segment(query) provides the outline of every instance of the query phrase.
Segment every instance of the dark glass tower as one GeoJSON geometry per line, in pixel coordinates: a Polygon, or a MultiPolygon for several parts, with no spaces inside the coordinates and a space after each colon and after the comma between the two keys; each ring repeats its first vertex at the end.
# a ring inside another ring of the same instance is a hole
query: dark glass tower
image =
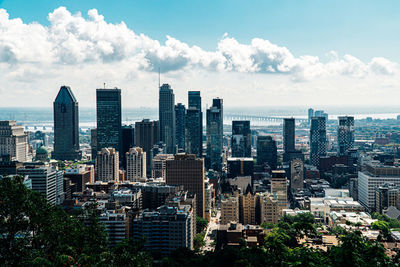
{"type": "Polygon", "coordinates": [[[159,90],[159,112],[160,134],[160,140],[166,144],[167,153],[172,154],[176,153],[176,139],[175,134],[176,136],[175,122],[176,124],[175,117],[175,97],[172,89],[169,84],[163,84],[159,90]]]}
{"type": "Polygon", "coordinates": [[[54,118],[54,145],[53,158],[59,160],[73,160],[81,158],[81,151],[79,151],[79,118],[78,103],[69,86],[62,86],[53,104],[54,118]]]}
{"type": "Polygon", "coordinates": [[[121,90],[116,88],[114,89],[96,89],[97,113],[97,149],[99,152],[103,148],[114,148],[120,152],[122,148],[122,133],[121,128],[122,124],[121,107],[121,90]]]}
{"type": "Polygon", "coordinates": [[[257,139],[257,164],[260,165],[264,165],[266,162],[271,168],[271,170],[276,170],[277,166],[277,148],[276,141],[270,136],[258,136],[257,139]]]}
{"type": "Polygon", "coordinates": [[[141,121],[135,123],[135,133],[134,131],[135,136],[134,141],[135,145],[142,148],[146,154],[146,161],[147,167],[146,169],[149,176],[151,174],[152,152],[153,146],[159,142],[159,121],[151,121],[148,119],[144,119],[141,121]]]}
{"type": "Polygon", "coordinates": [[[338,155],[344,155],[348,150],[349,149],[353,148],[354,144],[354,117],[350,116],[343,116],[338,118],[339,122],[338,129],[338,133],[337,137],[338,143],[338,155]]]}
{"type": "Polygon", "coordinates": [[[207,126],[206,130],[207,138],[207,167],[214,170],[218,171],[222,171],[222,160],[223,138],[223,99],[213,99],[213,104],[207,111],[206,116],[207,126]]]}
{"type": "Polygon", "coordinates": [[[180,103],[178,103],[175,107],[176,130],[176,142],[178,149],[186,150],[185,149],[185,125],[186,109],[184,105],[180,103]]]}
{"type": "Polygon", "coordinates": [[[200,91],[188,91],[188,101],[189,107],[187,111],[186,122],[186,149],[188,153],[196,154],[198,157],[202,157],[203,151],[203,115],[201,105],[201,98],[200,91]]]}
{"type": "Polygon", "coordinates": [[[319,167],[319,160],[321,156],[325,156],[326,154],[327,149],[326,126],[326,121],[325,117],[312,117],[311,119],[310,138],[310,163],[315,166],[319,167]]]}
{"type": "Polygon", "coordinates": [[[134,147],[134,127],[131,125],[123,125],[121,131],[122,129],[122,150],[120,154],[120,160],[122,161],[122,165],[124,169],[126,166],[126,153],[129,152],[130,148],[134,147]]]}
{"type": "Polygon", "coordinates": [[[231,143],[232,153],[232,157],[251,157],[251,138],[250,121],[232,121],[232,139],[231,143]]]}
{"type": "Polygon", "coordinates": [[[295,119],[293,118],[285,118],[283,124],[283,133],[284,151],[285,153],[292,152],[296,151],[295,150],[295,119]]]}

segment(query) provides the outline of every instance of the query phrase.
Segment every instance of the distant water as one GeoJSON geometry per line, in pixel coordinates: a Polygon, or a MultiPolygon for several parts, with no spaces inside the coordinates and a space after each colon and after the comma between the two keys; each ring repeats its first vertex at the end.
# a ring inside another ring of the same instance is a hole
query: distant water
{"type": "MultiPolygon", "coordinates": [[[[14,120],[30,129],[34,129],[35,126],[41,129],[50,130],[53,125],[53,112],[52,108],[23,108],[0,108],[0,120],[14,120]]],[[[395,119],[400,113],[400,108],[371,108],[365,107],[363,108],[334,108],[324,109],[329,115],[329,119],[337,119],[338,116],[349,115],[353,116],[357,119],[363,119],[370,117],[377,119],[395,119]]],[[[307,118],[307,108],[303,107],[262,108],[258,107],[250,108],[235,108],[229,107],[224,109],[224,115],[248,115],[265,116],[284,117],[307,118]]],[[[123,110],[122,114],[123,124],[132,124],[145,118],[152,120],[158,119],[158,108],[128,108],[123,110]]],[[[96,123],[96,113],[95,108],[80,107],[79,112],[80,127],[86,129],[95,127],[96,123]]],[[[252,125],[269,125],[277,123],[255,121],[252,125]]],[[[205,111],[203,116],[205,121],[205,111]]]]}

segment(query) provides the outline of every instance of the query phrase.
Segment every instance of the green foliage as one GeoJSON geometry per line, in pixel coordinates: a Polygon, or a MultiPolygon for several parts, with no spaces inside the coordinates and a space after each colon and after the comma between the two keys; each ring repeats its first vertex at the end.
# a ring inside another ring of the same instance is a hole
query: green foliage
{"type": "Polygon", "coordinates": [[[208,224],[208,221],[205,219],[201,217],[197,216],[196,217],[196,225],[197,233],[200,233],[205,230],[208,224]]]}
{"type": "Polygon", "coordinates": [[[260,226],[265,229],[272,229],[276,227],[277,226],[273,223],[269,222],[262,222],[260,226]]]}
{"type": "Polygon", "coordinates": [[[389,218],[388,216],[374,212],[371,217],[374,219],[378,219],[380,221],[384,221],[388,223],[390,229],[395,228],[400,228],[400,221],[399,221],[395,219],[389,218]]]}
{"type": "Polygon", "coordinates": [[[200,233],[195,236],[194,241],[194,249],[197,251],[201,249],[206,244],[204,239],[205,237],[205,233],[204,231],[200,233]]]}
{"type": "Polygon", "coordinates": [[[380,232],[386,240],[388,238],[390,234],[389,223],[387,222],[378,220],[378,221],[372,223],[371,225],[371,229],[375,230],[379,230],[380,232]]]}

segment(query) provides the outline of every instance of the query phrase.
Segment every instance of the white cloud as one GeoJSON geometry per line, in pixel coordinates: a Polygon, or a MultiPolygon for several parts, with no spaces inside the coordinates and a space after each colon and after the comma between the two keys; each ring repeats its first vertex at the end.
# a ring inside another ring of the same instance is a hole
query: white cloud
{"type": "MultiPolygon", "coordinates": [[[[104,17],[94,9],[88,11],[88,19],[84,18],[80,13],[72,14],[64,7],[59,7],[48,15],[49,25],[45,26],[36,23],[26,24],[20,19],[10,19],[6,10],[0,8],[0,92],[4,92],[4,86],[15,87],[22,83],[29,84],[29,88],[39,88],[45,93],[54,93],[50,87],[64,82],[77,81],[86,88],[98,86],[104,81],[116,84],[128,85],[133,82],[139,83],[144,88],[156,88],[156,73],[160,67],[164,78],[170,78],[192,88],[199,85],[192,83],[197,80],[201,85],[217,92],[225,92],[224,85],[217,82],[220,76],[235,81],[231,86],[230,96],[237,95],[231,90],[263,90],[263,84],[273,81],[277,96],[282,97],[282,92],[288,93],[292,87],[295,92],[311,93],[306,88],[322,88],[323,80],[337,84],[337,77],[350,83],[358,83],[363,79],[369,80],[373,77],[385,78],[385,87],[396,87],[399,83],[395,77],[399,72],[399,65],[385,58],[375,57],[369,62],[364,62],[351,55],[338,56],[336,52],[330,52],[326,62],[322,62],[317,56],[307,55],[295,57],[288,48],[274,44],[267,40],[255,38],[248,44],[243,44],[226,34],[219,41],[215,51],[207,51],[197,46],[190,46],[186,43],[169,36],[164,44],[143,34],[137,34],[123,22],[117,24],[107,23],[104,17]],[[293,82],[306,81],[305,88],[293,82]],[[250,83],[245,78],[256,79],[250,83]],[[242,74],[251,75],[243,78],[242,74]],[[250,85],[253,88],[242,88],[250,85]]],[[[154,92],[150,89],[140,91],[144,95],[148,94],[148,99],[154,92]]],[[[361,90],[373,90],[366,88],[374,82],[368,82],[361,90]]]]}

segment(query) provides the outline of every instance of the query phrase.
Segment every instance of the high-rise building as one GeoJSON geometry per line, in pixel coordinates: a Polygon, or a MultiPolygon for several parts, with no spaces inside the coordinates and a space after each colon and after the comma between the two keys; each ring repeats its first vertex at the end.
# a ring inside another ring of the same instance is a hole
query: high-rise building
{"type": "Polygon", "coordinates": [[[250,121],[232,121],[232,140],[231,138],[232,157],[251,157],[251,138],[250,121]]]}
{"type": "Polygon", "coordinates": [[[121,129],[122,125],[121,106],[121,89],[114,88],[116,89],[96,89],[97,115],[97,151],[99,151],[103,148],[114,148],[118,151],[121,151],[122,141],[122,133],[121,129]]]}
{"type": "Polygon", "coordinates": [[[90,130],[91,136],[90,144],[91,148],[91,154],[92,160],[96,159],[97,153],[97,128],[93,128],[90,130]]]}
{"type": "Polygon", "coordinates": [[[185,151],[185,130],[186,122],[185,124],[186,114],[186,110],[185,106],[181,103],[179,103],[175,106],[175,110],[176,130],[176,144],[178,148],[179,149],[185,151]]]}
{"type": "Polygon", "coordinates": [[[340,156],[345,154],[348,150],[349,149],[353,148],[354,144],[354,117],[350,116],[342,116],[338,118],[339,122],[338,129],[337,137],[338,143],[338,155],[340,156]]]}
{"type": "Polygon", "coordinates": [[[274,170],[273,172],[272,170],[271,185],[271,193],[278,201],[279,212],[281,213],[282,210],[288,208],[288,202],[287,185],[287,181],[286,174],[284,170],[274,170]]]}
{"type": "Polygon", "coordinates": [[[276,142],[277,141],[273,140],[272,136],[258,136],[257,139],[257,164],[259,165],[263,165],[266,163],[270,166],[271,170],[275,170],[277,167],[277,147],[276,142]]]}
{"type": "Polygon", "coordinates": [[[207,142],[207,165],[208,169],[212,169],[216,171],[222,171],[222,160],[223,138],[223,99],[213,99],[213,105],[207,110],[206,119],[207,122],[206,127],[207,136],[206,134],[207,142]]]}
{"type": "Polygon", "coordinates": [[[105,211],[105,212],[101,213],[99,217],[99,221],[104,225],[104,230],[107,234],[107,239],[109,246],[113,247],[126,238],[126,217],[125,213],[105,211]]]}
{"type": "Polygon", "coordinates": [[[78,103],[69,86],[61,86],[61,87],[53,104],[54,126],[54,150],[52,153],[52,158],[59,160],[72,160],[81,159],[82,154],[79,148],[79,116],[78,103]]]}
{"type": "Polygon", "coordinates": [[[310,139],[309,144],[310,142],[310,163],[315,166],[319,166],[319,160],[321,156],[325,156],[327,151],[327,147],[326,126],[326,122],[325,117],[312,117],[311,120],[310,139]]]}
{"type": "Polygon", "coordinates": [[[186,152],[191,154],[195,154],[196,156],[201,157],[202,155],[202,137],[201,128],[202,128],[200,124],[201,122],[201,113],[199,109],[193,107],[189,107],[186,112],[186,128],[185,132],[186,136],[185,141],[186,139],[186,152]]]}
{"type": "Polygon", "coordinates": [[[274,198],[274,196],[270,194],[262,194],[259,196],[260,208],[260,223],[262,223],[267,222],[276,224],[281,216],[280,212],[279,203],[277,198],[274,198]]]}
{"type": "Polygon", "coordinates": [[[239,204],[238,197],[228,197],[230,198],[225,198],[221,200],[221,214],[220,223],[223,224],[227,224],[231,222],[239,222],[239,204]]]}
{"type": "Polygon", "coordinates": [[[130,148],[134,147],[134,127],[131,125],[125,125],[121,127],[122,133],[122,141],[121,158],[123,168],[127,167],[126,166],[126,153],[129,152],[130,148]]]}
{"type": "Polygon", "coordinates": [[[175,154],[176,150],[176,139],[175,134],[176,136],[175,122],[176,124],[175,117],[175,96],[169,84],[163,84],[159,90],[159,111],[160,133],[160,140],[166,144],[167,154],[175,154]]]}
{"type": "Polygon", "coordinates": [[[284,118],[283,127],[283,133],[284,153],[296,151],[295,150],[295,119],[293,118],[284,118]]]}
{"type": "Polygon", "coordinates": [[[308,110],[308,124],[312,123],[311,122],[311,118],[314,117],[314,109],[310,108],[308,110]]]}
{"type": "Polygon", "coordinates": [[[171,154],[158,154],[153,158],[152,165],[152,178],[163,178],[165,181],[166,177],[166,161],[169,160],[173,160],[174,158],[175,157],[171,154]]]}
{"type": "Polygon", "coordinates": [[[375,211],[381,214],[391,206],[398,208],[399,208],[400,204],[400,188],[393,184],[385,183],[383,184],[375,187],[375,211]]]}
{"type": "Polygon", "coordinates": [[[254,170],[254,162],[253,158],[228,158],[227,161],[227,177],[230,178],[242,177],[247,176],[252,176],[253,178],[254,170]]]}
{"type": "Polygon", "coordinates": [[[133,147],[135,148],[130,148],[129,152],[126,152],[126,179],[130,181],[138,181],[142,178],[146,177],[146,152],[144,152],[142,148],[138,147],[133,147]]]}
{"type": "MultiPolygon", "coordinates": [[[[189,153],[193,153],[197,155],[198,157],[202,157],[203,151],[203,120],[202,105],[200,91],[189,91],[188,94],[188,107],[191,109],[198,109],[198,115],[196,116],[192,116],[195,114],[190,115],[191,120],[189,129],[189,135],[192,140],[190,143],[194,145],[197,143],[199,153],[197,153],[186,151],[189,153]],[[192,122],[193,119],[194,121],[194,117],[198,117],[199,122],[197,123],[192,122]],[[194,128],[194,125],[197,125],[197,129],[194,128]]],[[[192,112],[196,114],[195,112],[192,112]]]]}
{"type": "Polygon", "coordinates": [[[14,161],[24,162],[30,160],[28,149],[28,135],[24,131],[23,126],[17,125],[16,121],[0,121],[0,156],[11,156],[11,160],[14,161]]]}
{"type": "Polygon", "coordinates": [[[293,159],[290,163],[290,187],[292,191],[296,192],[300,191],[304,189],[304,165],[302,160],[300,159],[293,159]]]}
{"type": "Polygon", "coordinates": [[[239,222],[245,225],[250,224],[248,225],[253,225],[257,224],[256,219],[257,196],[249,192],[244,193],[239,195],[239,222]]]}
{"type": "Polygon", "coordinates": [[[204,163],[203,159],[197,158],[192,154],[176,154],[174,160],[166,160],[166,184],[173,185],[183,185],[185,190],[192,193],[196,194],[196,202],[197,216],[205,218],[205,186],[204,182],[205,178],[204,169],[204,163]]]}
{"type": "Polygon", "coordinates": [[[83,165],[79,165],[77,166],[76,166],[65,169],[64,178],[68,178],[71,182],[71,183],[75,184],[75,188],[76,192],[83,192],[86,188],[86,183],[94,182],[94,178],[92,181],[91,171],[88,168],[83,165]]]}
{"type": "Polygon", "coordinates": [[[314,114],[315,117],[324,117],[327,124],[328,120],[328,115],[325,111],[324,113],[324,110],[316,110],[314,114]]]}
{"type": "Polygon", "coordinates": [[[142,148],[145,153],[146,151],[147,160],[146,158],[147,169],[147,175],[150,176],[151,172],[152,152],[153,146],[159,142],[159,121],[151,121],[148,119],[144,119],[140,122],[135,122],[135,145],[142,148]]]}
{"type": "Polygon", "coordinates": [[[96,160],[96,180],[105,182],[112,181],[119,181],[119,155],[118,150],[117,152],[115,148],[102,148],[98,153],[96,160]]]}
{"type": "Polygon", "coordinates": [[[23,176],[28,176],[29,179],[31,179],[32,189],[37,192],[41,194],[49,203],[56,204],[61,204],[63,201],[63,171],[59,171],[56,169],[45,164],[46,165],[29,165],[22,167],[17,170],[17,174],[23,176]]]}

